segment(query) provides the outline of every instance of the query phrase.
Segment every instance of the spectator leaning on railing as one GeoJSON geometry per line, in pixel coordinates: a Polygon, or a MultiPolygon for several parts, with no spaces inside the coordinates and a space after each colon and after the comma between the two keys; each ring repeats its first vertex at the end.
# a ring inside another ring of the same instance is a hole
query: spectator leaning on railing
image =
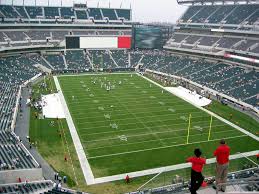
{"type": "Polygon", "coordinates": [[[190,190],[191,194],[197,194],[197,192],[195,192],[199,189],[203,182],[204,178],[202,174],[203,167],[206,163],[206,159],[201,157],[202,152],[201,151],[200,149],[195,149],[194,152],[195,156],[191,157],[190,157],[185,161],[192,163],[191,177],[191,181],[190,190]]]}
{"type": "Polygon", "coordinates": [[[214,152],[214,156],[216,156],[217,163],[216,164],[216,186],[213,187],[213,188],[223,192],[225,192],[226,188],[226,185],[223,184],[226,183],[227,179],[228,169],[229,165],[229,161],[230,149],[228,145],[227,146],[224,139],[222,139],[221,141],[220,139],[220,144],[216,150],[214,152]]]}

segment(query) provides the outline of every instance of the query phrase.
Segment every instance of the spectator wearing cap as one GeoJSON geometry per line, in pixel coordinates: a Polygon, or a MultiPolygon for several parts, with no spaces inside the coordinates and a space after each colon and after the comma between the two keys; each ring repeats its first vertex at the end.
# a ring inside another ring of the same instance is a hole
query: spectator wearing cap
{"type": "Polygon", "coordinates": [[[226,188],[226,185],[223,183],[226,183],[227,179],[227,178],[229,163],[230,148],[226,143],[224,139],[222,139],[221,141],[220,139],[220,144],[216,150],[214,152],[214,156],[216,156],[216,178],[216,183],[217,187],[214,186],[213,188],[223,192],[225,192],[226,188]]]}
{"type": "Polygon", "coordinates": [[[201,157],[202,153],[200,149],[198,149],[198,148],[194,150],[194,154],[195,156],[187,158],[187,160],[185,161],[192,163],[191,176],[191,181],[190,190],[191,194],[197,194],[197,190],[199,189],[203,182],[204,178],[202,174],[203,167],[206,163],[206,159],[201,157]]]}

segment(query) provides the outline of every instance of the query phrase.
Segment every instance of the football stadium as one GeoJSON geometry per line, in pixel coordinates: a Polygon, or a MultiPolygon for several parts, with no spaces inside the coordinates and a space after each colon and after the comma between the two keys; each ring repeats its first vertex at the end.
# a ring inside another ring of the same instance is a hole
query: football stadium
{"type": "Polygon", "coordinates": [[[106,6],[90,6],[89,2],[69,1],[69,5],[60,0],[59,5],[52,5],[53,1],[27,3],[13,0],[0,2],[0,142],[0,193],[71,194],[177,194],[198,193],[205,194],[230,193],[234,194],[249,193],[259,193],[259,4],[257,0],[171,0],[183,11],[177,14],[177,21],[141,22],[136,20],[135,6],[112,6],[112,1],[106,6]]]}

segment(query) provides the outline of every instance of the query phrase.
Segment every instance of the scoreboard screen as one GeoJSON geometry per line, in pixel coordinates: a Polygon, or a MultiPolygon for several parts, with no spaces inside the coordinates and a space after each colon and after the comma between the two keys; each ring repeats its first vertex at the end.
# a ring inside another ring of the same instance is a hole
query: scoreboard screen
{"type": "Polygon", "coordinates": [[[134,37],[132,43],[133,41],[132,48],[149,49],[161,49],[169,38],[172,36],[174,26],[169,24],[167,25],[146,24],[145,24],[135,24],[132,29],[133,35],[134,37]]]}
{"type": "Polygon", "coordinates": [[[144,48],[149,49],[156,48],[160,48],[162,47],[161,42],[162,33],[160,28],[159,27],[147,26],[140,26],[135,28],[135,48],[144,48]]]}

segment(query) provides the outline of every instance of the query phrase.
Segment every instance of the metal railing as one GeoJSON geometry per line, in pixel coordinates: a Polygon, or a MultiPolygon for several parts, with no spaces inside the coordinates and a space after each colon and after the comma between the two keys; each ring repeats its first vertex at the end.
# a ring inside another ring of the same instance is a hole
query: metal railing
{"type": "MultiPolygon", "coordinates": [[[[167,172],[164,171],[156,174],[138,188],[137,187],[137,192],[130,192],[133,193],[151,193],[157,191],[165,190],[169,190],[173,192],[183,192],[188,190],[188,184],[190,179],[190,175],[191,169],[190,167],[182,169],[174,170],[167,172]]],[[[238,180],[239,174],[247,174],[247,172],[255,172],[255,171],[259,173],[259,166],[255,159],[255,156],[250,157],[246,157],[230,160],[229,172],[228,177],[230,181],[229,184],[230,184],[234,181],[238,180]],[[237,178],[233,181],[233,175],[237,178]]],[[[214,182],[215,170],[215,165],[213,162],[212,164],[208,164],[204,166],[203,173],[205,179],[209,184],[214,182]]]]}
{"type": "MultiPolygon", "coordinates": [[[[219,188],[219,186],[232,186],[232,187],[234,190],[239,192],[240,193],[244,192],[240,185],[244,185],[259,184],[259,177],[255,178],[245,179],[238,179],[237,181],[233,180],[226,183],[221,183],[217,185],[217,188],[219,188]],[[240,190],[237,190],[238,189],[240,190]]],[[[219,189],[216,189],[216,194],[220,193],[219,192],[219,189]]],[[[252,190],[251,192],[255,194],[254,190],[253,192],[252,190]]],[[[258,194],[259,192],[255,192],[258,194]]],[[[233,191],[230,192],[233,193],[233,191]]],[[[246,190],[245,193],[247,193],[246,190]]]]}

